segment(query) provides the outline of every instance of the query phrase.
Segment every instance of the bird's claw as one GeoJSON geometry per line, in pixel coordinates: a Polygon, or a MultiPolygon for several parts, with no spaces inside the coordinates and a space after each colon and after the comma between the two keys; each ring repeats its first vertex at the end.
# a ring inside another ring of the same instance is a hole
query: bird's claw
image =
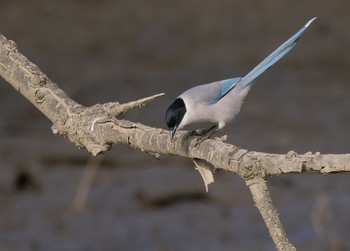
{"type": "Polygon", "coordinates": [[[208,136],[201,136],[197,138],[196,141],[197,141],[194,146],[197,147],[203,142],[209,138],[208,136]]]}
{"type": "Polygon", "coordinates": [[[188,133],[188,136],[198,136],[196,137],[201,136],[205,135],[204,133],[203,135],[203,130],[206,130],[204,129],[199,129],[197,130],[193,130],[188,133]]]}

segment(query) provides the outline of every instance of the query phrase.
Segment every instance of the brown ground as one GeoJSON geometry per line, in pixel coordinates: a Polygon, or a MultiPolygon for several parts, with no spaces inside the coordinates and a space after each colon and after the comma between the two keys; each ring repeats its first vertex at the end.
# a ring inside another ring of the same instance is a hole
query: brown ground
{"type": "MultiPolygon", "coordinates": [[[[164,91],[167,95],[141,110],[133,111],[126,115],[127,119],[165,128],[164,113],[171,101],[184,90],[194,85],[243,75],[314,16],[319,17],[307,31],[292,52],[258,79],[257,84],[249,95],[237,120],[225,129],[229,142],[242,147],[258,151],[284,153],[292,149],[297,152],[348,153],[350,149],[350,84],[350,29],[350,1],[340,0],[276,1],[183,0],[175,1],[46,1],[2,0],[0,7],[0,32],[8,38],[16,41],[21,52],[34,62],[72,98],[85,105],[114,101],[126,102],[164,91]]],[[[247,189],[238,176],[223,172],[215,173],[216,182],[206,194],[200,177],[189,160],[164,156],[159,162],[148,155],[118,145],[106,156],[93,181],[84,211],[78,214],[73,211],[72,204],[80,178],[90,157],[84,150],[78,150],[66,140],[51,133],[49,121],[1,78],[0,89],[0,250],[241,250],[274,250],[274,246],[247,189]]],[[[350,250],[350,184],[348,175],[288,175],[271,179],[269,183],[273,199],[289,237],[299,250],[350,250]]]]}

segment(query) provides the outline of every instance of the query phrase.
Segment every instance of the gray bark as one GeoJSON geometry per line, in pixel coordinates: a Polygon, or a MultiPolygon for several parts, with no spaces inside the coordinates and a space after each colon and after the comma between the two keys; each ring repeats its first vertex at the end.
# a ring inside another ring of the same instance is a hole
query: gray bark
{"type": "Polygon", "coordinates": [[[256,206],[259,210],[264,220],[272,238],[278,250],[296,250],[288,240],[276,210],[273,206],[266,184],[267,177],[289,173],[316,173],[323,174],[350,171],[350,154],[334,154],[308,153],[299,155],[293,151],[283,154],[274,154],[250,151],[225,143],[223,139],[209,139],[197,145],[197,137],[191,136],[185,131],[178,131],[175,141],[171,142],[169,132],[160,128],[153,128],[142,124],[115,118],[120,114],[135,108],[144,106],[148,102],[164,94],[159,94],[146,98],[124,104],[114,103],[99,104],[89,107],[84,107],[70,98],[35,65],[18,51],[14,42],[0,35],[0,75],[47,117],[53,123],[52,128],[53,133],[66,137],[78,147],[86,149],[95,156],[109,150],[113,144],[124,144],[157,157],[161,154],[181,156],[193,159],[201,159],[208,163],[215,169],[224,169],[238,174],[244,179],[251,192],[256,206]]]}

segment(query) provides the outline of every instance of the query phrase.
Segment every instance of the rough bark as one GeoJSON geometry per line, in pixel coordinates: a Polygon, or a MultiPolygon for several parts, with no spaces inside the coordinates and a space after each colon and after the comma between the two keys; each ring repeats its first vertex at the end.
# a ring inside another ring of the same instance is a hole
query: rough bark
{"type": "Polygon", "coordinates": [[[185,131],[178,131],[175,141],[171,142],[169,132],[163,129],[149,127],[145,125],[115,118],[120,114],[143,105],[164,94],[159,94],[124,104],[114,103],[99,104],[89,107],[84,107],[70,98],[35,65],[18,51],[15,43],[0,34],[0,75],[44,114],[53,124],[52,129],[53,133],[63,135],[80,148],[85,148],[95,156],[108,151],[113,144],[125,144],[131,147],[151,154],[157,158],[160,154],[173,155],[204,160],[216,169],[224,169],[238,174],[244,179],[252,194],[254,201],[262,216],[273,240],[278,250],[296,250],[288,240],[275,208],[274,208],[266,186],[266,179],[270,176],[292,173],[310,172],[323,174],[350,171],[350,154],[334,154],[308,153],[299,155],[293,151],[283,154],[275,154],[250,151],[236,146],[224,143],[222,139],[209,139],[197,145],[197,137],[191,136],[185,131]]]}
{"type": "Polygon", "coordinates": [[[295,248],[289,241],[282,225],[279,218],[276,208],[273,206],[271,198],[269,194],[268,189],[266,184],[266,180],[257,178],[256,179],[250,180],[246,182],[247,186],[249,187],[252,194],[255,205],[257,207],[261,214],[269,231],[270,235],[274,242],[278,250],[288,251],[292,251],[296,250],[295,248]]]}

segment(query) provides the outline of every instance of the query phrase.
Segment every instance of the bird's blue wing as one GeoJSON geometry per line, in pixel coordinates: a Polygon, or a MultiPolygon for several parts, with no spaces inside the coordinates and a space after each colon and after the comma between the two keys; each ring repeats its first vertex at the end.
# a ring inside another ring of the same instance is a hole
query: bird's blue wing
{"type": "Polygon", "coordinates": [[[225,96],[229,91],[235,87],[238,82],[242,79],[241,77],[237,77],[237,78],[228,79],[224,80],[222,80],[218,83],[220,83],[220,89],[214,98],[210,100],[207,104],[210,105],[215,103],[225,96]]]}
{"type": "Polygon", "coordinates": [[[290,38],[273,52],[259,64],[244,77],[242,79],[240,84],[244,87],[247,86],[256,78],[275,63],[279,60],[285,55],[295,46],[296,42],[301,36],[311,23],[313,21],[317,18],[315,17],[309,21],[294,35],[290,38]]]}

